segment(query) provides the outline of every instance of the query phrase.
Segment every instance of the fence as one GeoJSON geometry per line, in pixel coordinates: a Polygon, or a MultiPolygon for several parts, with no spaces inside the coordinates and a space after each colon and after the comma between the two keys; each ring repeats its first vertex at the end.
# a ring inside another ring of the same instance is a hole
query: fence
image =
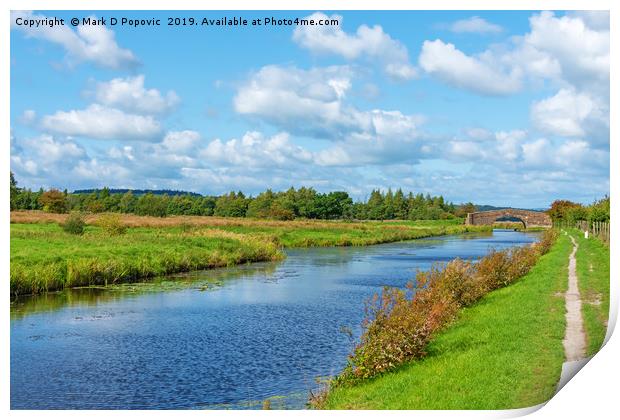
{"type": "Polygon", "coordinates": [[[563,221],[554,223],[554,227],[565,228],[576,228],[584,232],[588,232],[588,235],[596,237],[606,243],[609,243],[610,235],[610,222],[590,222],[582,220],[583,221],[579,221],[571,223],[563,221]]]}

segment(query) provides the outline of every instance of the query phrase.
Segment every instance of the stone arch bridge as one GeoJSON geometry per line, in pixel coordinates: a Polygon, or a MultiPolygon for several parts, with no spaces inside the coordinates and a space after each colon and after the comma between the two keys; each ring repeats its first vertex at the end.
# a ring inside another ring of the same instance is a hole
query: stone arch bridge
{"type": "Polygon", "coordinates": [[[468,213],[465,223],[467,225],[490,225],[499,219],[506,218],[510,218],[519,219],[524,224],[525,228],[536,227],[552,227],[552,221],[549,215],[543,212],[536,211],[507,208],[505,209],[468,213]]]}

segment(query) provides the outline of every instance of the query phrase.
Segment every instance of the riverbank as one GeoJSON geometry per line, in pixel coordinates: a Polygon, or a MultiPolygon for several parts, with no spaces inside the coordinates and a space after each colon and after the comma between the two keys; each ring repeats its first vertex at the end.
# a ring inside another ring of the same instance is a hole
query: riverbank
{"type": "Polygon", "coordinates": [[[565,330],[563,294],[567,287],[567,262],[572,247],[569,237],[561,234],[550,252],[542,256],[528,274],[512,285],[491,292],[474,305],[461,310],[456,321],[436,336],[426,348],[427,355],[422,359],[404,364],[396,370],[356,384],[338,386],[331,389],[321,407],[329,409],[506,409],[532,406],[546,401],[552,397],[559,378],[564,357],[562,342],[565,330]]]}
{"type": "Polygon", "coordinates": [[[491,231],[491,226],[464,226],[459,220],[441,221],[340,222],[304,220],[283,222],[277,221],[206,217],[177,217],[161,218],[124,215],[120,220],[127,230],[123,235],[108,236],[97,224],[100,216],[92,215],[86,218],[87,225],[84,235],[72,235],[63,231],[59,225],[68,216],[38,212],[12,212],[11,217],[11,269],[10,273],[11,291],[12,295],[31,294],[62,289],[67,287],[105,285],[140,281],[149,277],[261,261],[272,261],[284,258],[281,248],[288,247],[343,246],[361,246],[415,239],[434,236],[472,232],[491,231]]]}

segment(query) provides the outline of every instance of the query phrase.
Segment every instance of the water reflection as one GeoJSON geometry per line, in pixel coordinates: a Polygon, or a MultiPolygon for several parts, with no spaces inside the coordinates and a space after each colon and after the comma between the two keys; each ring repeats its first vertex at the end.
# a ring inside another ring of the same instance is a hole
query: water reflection
{"type": "Polygon", "coordinates": [[[260,408],[264,399],[271,398],[273,407],[302,408],[317,377],[337,374],[343,367],[352,345],[351,336],[342,332],[350,330],[355,340],[359,335],[365,300],[386,285],[402,287],[420,270],[428,269],[433,263],[458,257],[475,260],[490,250],[534,242],[536,234],[512,232],[495,232],[491,235],[454,236],[357,248],[289,249],[287,259],[278,264],[257,264],[170,277],[149,283],[117,286],[107,289],[81,289],[21,299],[11,304],[11,408],[50,409],[260,408]]]}

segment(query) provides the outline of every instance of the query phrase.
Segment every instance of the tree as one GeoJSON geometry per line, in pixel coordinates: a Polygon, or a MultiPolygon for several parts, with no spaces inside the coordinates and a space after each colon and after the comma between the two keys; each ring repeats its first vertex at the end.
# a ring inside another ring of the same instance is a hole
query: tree
{"type": "Polygon", "coordinates": [[[14,175],[12,171],[10,171],[10,210],[14,210],[18,208],[17,205],[18,198],[20,191],[21,190],[17,187],[17,183],[14,177],[14,175]]]}
{"type": "Polygon", "coordinates": [[[602,199],[594,202],[589,208],[589,222],[609,222],[610,218],[610,200],[608,196],[602,199]]]}
{"type": "Polygon", "coordinates": [[[403,191],[399,188],[394,195],[393,203],[394,211],[394,216],[398,219],[402,220],[406,219],[408,214],[407,203],[405,199],[403,191]]]}
{"type": "Polygon", "coordinates": [[[131,191],[127,191],[127,192],[123,194],[120,200],[119,204],[119,208],[120,212],[125,213],[130,213],[134,212],[135,207],[137,199],[135,197],[131,191]]]}
{"type": "Polygon", "coordinates": [[[297,207],[297,213],[300,217],[312,219],[313,218],[317,218],[319,210],[318,205],[317,192],[312,188],[301,187],[295,194],[295,200],[297,207]]]}
{"type": "Polygon", "coordinates": [[[240,190],[237,194],[232,190],[229,194],[222,195],[217,199],[214,212],[215,216],[230,217],[245,217],[248,205],[248,201],[240,190]]]}
{"type": "Polygon", "coordinates": [[[394,196],[390,187],[385,195],[383,206],[383,214],[382,219],[394,219],[395,215],[394,200],[394,196]]]}
{"type": "Polygon", "coordinates": [[[44,211],[52,213],[65,213],[67,210],[67,204],[65,195],[60,191],[56,189],[50,189],[49,191],[43,192],[40,196],[38,200],[42,206],[44,211]]]}
{"type": "Polygon", "coordinates": [[[157,217],[165,217],[167,209],[167,200],[164,199],[164,197],[158,197],[151,193],[147,193],[139,197],[136,203],[135,208],[135,213],[139,215],[145,215],[157,217]]]}
{"type": "Polygon", "coordinates": [[[551,204],[550,208],[547,212],[553,221],[567,220],[569,210],[576,207],[580,207],[581,205],[568,200],[556,200],[551,204]]]}
{"type": "Polygon", "coordinates": [[[266,218],[271,217],[271,210],[275,200],[275,194],[269,189],[264,192],[260,193],[256,198],[250,200],[247,208],[246,217],[262,218],[266,218]]]}
{"type": "Polygon", "coordinates": [[[458,207],[455,212],[456,217],[466,217],[468,213],[472,213],[477,211],[476,207],[473,203],[469,202],[464,204],[463,204],[458,207]]]}
{"type": "Polygon", "coordinates": [[[380,190],[373,190],[371,193],[367,203],[368,211],[368,218],[375,220],[382,220],[384,217],[384,201],[383,196],[380,190]]]}

